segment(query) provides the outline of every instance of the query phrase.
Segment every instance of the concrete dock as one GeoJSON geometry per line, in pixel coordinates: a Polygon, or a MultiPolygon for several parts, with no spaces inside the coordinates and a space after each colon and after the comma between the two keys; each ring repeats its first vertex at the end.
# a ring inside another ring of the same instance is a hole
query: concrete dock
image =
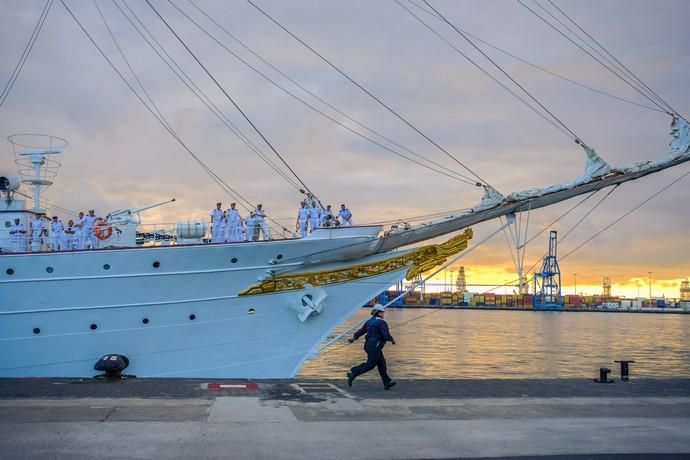
{"type": "Polygon", "coordinates": [[[274,380],[270,381],[171,379],[132,379],[117,381],[90,379],[0,379],[0,450],[3,459],[106,458],[359,459],[521,458],[558,459],[690,459],[690,379],[636,380],[606,384],[594,383],[591,379],[519,380],[402,380],[391,391],[384,391],[379,380],[358,379],[350,389],[345,381],[274,380]]]}

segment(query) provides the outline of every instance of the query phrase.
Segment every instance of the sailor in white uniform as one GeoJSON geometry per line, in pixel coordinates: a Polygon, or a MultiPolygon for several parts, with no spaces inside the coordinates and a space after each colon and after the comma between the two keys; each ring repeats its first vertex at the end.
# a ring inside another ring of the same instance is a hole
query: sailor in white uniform
{"type": "Polygon", "coordinates": [[[235,207],[237,203],[231,203],[231,207],[227,211],[227,216],[228,224],[227,228],[228,236],[228,240],[231,242],[239,242],[243,240],[242,233],[242,218],[239,212],[235,207]]]}
{"type": "Polygon", "coordinates": [[[339,217],[341,220],[341,225],[346,226],[351,226],[353,225],[352,218],[352,214],[348,208],[346,208],[345,204],[341,204],[341,208],[339,211],[339,217]]]}
{"type": "Polygon", "coordinates": [[[64,225],[62,221],[58,219],[58,216],[53,216],[52,221],[50,225],[50,238],[49,238],[51,250],[56,251],[56,250],[65,249],[61,245],[63,241],[64,225]]]}
{"type": "Polygon", "coordinates": [[[310,209],[306,207],[306,204],[303,200],[300,204],[300,208],[298,208],[297,220],[296,225],[296,229],[299,230],[300,234],[302,238],[306,237],[307,233],[307,225],[309,218],[310,213],[310,209]]]}
{"type": "Polygon", "coordinates": [[[225,211],[227,222],[227,226],[225,230],[227,234],[227,241],[233,243],[237,243],[238,241],[242,241],[242,217],[237,209],[235,209],[235,203],[230,203],[230,209],[225,211]]]}
{"type": "Polygon", "coordinates": [[[22,252],[26,251],[27,241],[27,232],[24,225],[20,222],[20,218],[14,218],[14,224],[10,228],[9,234],[11,234],[13,251],[16,252],[22,252]]]}
{"type": "Polygon", "coordinates": [[[335,217],[331,209],[331,205],[326,205],[326,210],[322,211],[321,216],[321,225],[322,225],[326,222],[332,222],[335,217]]]}
{"type": "Polygon", "coordinates": [[[96,221],[98,218],[94,213],[96,212],[92,209],[88,211],[88,213],[83,220],[83,237],[86,245],[87,245],[92,249],[98,249],[98,240],[93,232],[95,225],[96,221]]]}
{"type": "Polygon", "coordinates": [[[63,239],[60,245],[61,249],[67,250],[71,250],[75,248],[75,243],[76,229],[73,220],[69,219],[68,223],[63,232],[63,239]]]}
{"type": "Polygon", "coordinates": [[[321,212],[322,210],[319,204],[315,200],[309,209],[310,233],[314,231],[315,229],[319,227],[320,221],[321,212]]]}
{"type": "Polygon", "coordinates": [[[228,230],[228,227],[227,212],[223,212],[223,216],[221,220],[220,227],[220,242],[227,242],[228,240],[227,234],[228,230]]]}
{"type": "Polygon", "coordinates": [[[42,219],[42,215],[38,214],[35,219],[31,224],[31,251],[40,251],[43,242],[42,238],[44,234],[45,230],[44,223],[42,219]]]}
{"type": "Polygon", "coordinates": [[[258,240],[258,231],[255,211],[251,211],[249,215],[246,220],[246,241],[254,241],[258,240]]]}
{"type": "Polygon", "coordinates": [[[257,204],[257,208],[254,211],[255,217],[256,233],[256,237],[255,241],[259,239],[258,231],[260,228],[264,240],[270,239],[270,235],[268,234],[267,229],[265,222],[266,213],[262,208],[262,204],[257,204]]]}
{"type": "Polygon", "coordinates": [[[213,243],[222,242],[221,223],[223,218],[222,203],[218,202],[216,205],[216,208],[211,211],[211,242],[213,243]]]}
{"type": "Polygon", "coordinates": [[[74,239],[75,249],[84,249],[84,213],[80,212],[76,222],[74,224],[74,231],[75,229],[74,239]]]}

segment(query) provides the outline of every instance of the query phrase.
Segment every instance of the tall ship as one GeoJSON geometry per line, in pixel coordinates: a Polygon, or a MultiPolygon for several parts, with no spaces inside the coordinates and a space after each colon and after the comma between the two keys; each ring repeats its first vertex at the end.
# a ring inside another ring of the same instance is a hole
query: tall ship
{"type": "MultiPolygon", "coordinates": [[[[58,179],[56,168],[68,142],[53,135],[14,135],[9,138],[19,173],[0,170],[0,377],[79,377],[95,375],[94,364],[102,355],[119,354],[129,357],[128,373],[143,377],[290,378],[336,327],[383,290],[405,279],[411,280],[448,262],[474,243],[472,225],[535,210],[644,177],[690,161],[690,124],[677,112],[664,106],[671,122],[670,148],[656,160],[616,167],[609,164],[592,148],[576,137],[586,163],[581,176],[569,182],[503,194],[476,175],[476,186],[483,188],[483,198],[472,207],[411,225],[403,222],[392,225],[350,225],[347,213],[324,220],[327,210],[296,174],[306,206],[317,210],[321,217],[298,219],[301,232],[286,232],[282,237],[266,231],[262,219],[231,223],[225,218],[223,232],[218,221],[182,220],[167,231],[146,232],[141,225],[147,209],[167,203],[113,211],[100,218],[86,216],[75,225],[53,226],[40,202],[44,189],[58,179]],[[441,237],[444,241],[432,244],[427,241],[441,237]]],[[[184,150],[193,153],[166,121],[151,112],[184,150]]],[[[268,148],[291,169],[259,128],[251,124],[268,148]]],[[[149,110],[151,102],[123,80],[149,110]]]]}

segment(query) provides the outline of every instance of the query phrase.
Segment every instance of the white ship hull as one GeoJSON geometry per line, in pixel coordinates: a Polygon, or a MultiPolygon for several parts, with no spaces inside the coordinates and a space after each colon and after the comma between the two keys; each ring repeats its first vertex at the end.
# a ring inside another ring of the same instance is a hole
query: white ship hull
{"type": "MultiPolygon", "coordinates": [[[[329,238],[247,243],[2,255],[0,281],[0,377],[34,376],[91,376],[99,373],[92,367],[104,354],[121,353],[130,359],[130,366],[125,372],[144,377],[222,377],[277,378],[291,377],[329,332],[382,290],[404,277],[409,264],[357,280],[326,283],[315,288],[325,295],[320,312],[301,321],[294,308],[309,288],[245,295],[241,291],[255,284],[269,268],[281,272],[332,270],[349,266],[345,261],[304,267],[302,263],[307,254],[335,254],[343,248],[368,247],[369,237],[329,238]],[[276,264],[267,263],[270,259],[284,261],[276,264]]],[[[390,259],[406,252],[372,255],[349,263],[359,265],[390,259]]]]}

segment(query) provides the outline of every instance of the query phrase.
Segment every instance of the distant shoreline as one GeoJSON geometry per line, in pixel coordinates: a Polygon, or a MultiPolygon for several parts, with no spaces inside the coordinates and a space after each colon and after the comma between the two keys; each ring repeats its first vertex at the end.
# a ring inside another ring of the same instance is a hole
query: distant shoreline
{"type": "Polygon", "coordinates": [[[441,306],[437,305],[391,305],[386,308],[407,309],[424,309],[467,310],[500,310],[532,312],[579,312],[610,313],[628,313],[675,314],[690,314],[690,310],[678,308],[618,309],[608,308],[603,307],[594,309],[586,308],[541,309],[527,308],[521,308],[502,306],[468,306],[446,305],[441,306]]]}

